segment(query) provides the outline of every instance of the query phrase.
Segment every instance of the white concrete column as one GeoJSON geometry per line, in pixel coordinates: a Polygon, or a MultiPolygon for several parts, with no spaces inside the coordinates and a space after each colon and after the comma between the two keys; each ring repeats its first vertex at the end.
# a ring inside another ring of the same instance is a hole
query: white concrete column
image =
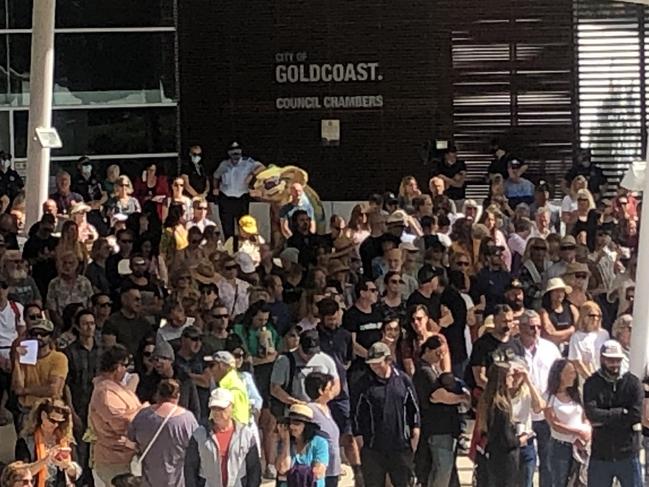
{"type": "Polygon", "coordinates": [[[26,229],[40,219],[42,203],[47,199],[50,167],[50,148],[42,148],[37,138],[35,130],[38,127],[47,128],[51,127],[54,63],[54,42],[55,10],[56,0],[34,0],[33,7],[30,83],[30,98],[26,176],[26,229]]]}

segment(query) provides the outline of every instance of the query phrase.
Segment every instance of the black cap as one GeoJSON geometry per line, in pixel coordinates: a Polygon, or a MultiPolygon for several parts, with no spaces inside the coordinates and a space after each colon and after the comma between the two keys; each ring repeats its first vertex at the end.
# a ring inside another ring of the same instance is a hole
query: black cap
{"type": "Polygon", "coordinates": [[[309,355],[314,354],[320,352],[320,344],[319,335],[317,330],[309,330],[304,332],[300,336],[300,347],[302,348],[303,352],[309,355]]]}
{"type": "Polygon", "coordinates": [[[436,277],[442,276],[445,272],[443,268],[439,267],[434,267],[429,264],[425,264],[419,269],[417,277],[419,284],[424,284],[429,282],[436,277]]]}
{"type": "Polygon", "coordinates": [[[501,246],[490,245],[486,247],[485,252],[484,252],[486,256],[493,256],[500,255],[504,252],[504,248],[505,247],[501,246]]]}
{"type": "Polygon", "coordinates": [[[188,338],[192,339],[199,338],[202,336],[201,332],[197,327],[193,326],[188,326],[183,329],[181,336],[184,338],[188,338]]]}
{"type": "Polygon", "coordinates": [[[241,149],[241,145],[236,141],[233,141],[228,147],[228,151],[239,149],[239,150],[241,149]]]}
{"type": "Polygon", "coordinates": [[[535,189],[538,192],[550,192],[550,187],[546,180],[540,180],[535,189]]]}
{"type": "Polygon", "coordinates": [[[398,199],[395,194],[391,192],[387,192],[384,196],[384,202],[387,203],[397,203],[398,201],[398,199]]]}
{"type": "Polygon", "coordinates": [[[511,278],[506,288],[506,291],[517,289],[524,289],[522,282],[517,278],[511,278]]]}
{"type": "Polygon", "coordinates": [[[523,165],[521,161],[517,159],[511,159],[508,163],[510,167],[515,168],[519,168],[523,165]]]}

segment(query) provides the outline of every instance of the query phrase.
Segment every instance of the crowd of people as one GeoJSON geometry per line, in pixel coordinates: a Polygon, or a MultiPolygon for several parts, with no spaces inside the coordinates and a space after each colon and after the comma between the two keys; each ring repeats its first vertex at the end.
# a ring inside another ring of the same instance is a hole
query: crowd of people
{"type": "Polygon", "coordinates": [[[539,487],[645,485],[640,453],[643,434],[649,447],[649,380],[629,373],[640,202],[625,188],[609,189],[602,171],[582,151],[559,188],[525,178],[528,165],[493,140],[494,160],[488,169],[489,195],[481,202],[466,198],[467,168],[451,145],[436,162],[425,190],[413,176],[404,176],[396,192],[370,194],[347,215],[331,215],[327,234],[316,234],[313,206],[299,183],[287,181],[290,195],[276,214],[279,241],[265,242],[249,209],[251,184],[265,165],[244,155],[238,142],[228,146],[227,158],[214,167],[204,160],[200,146],[191,147],[178,175],[166,175],[152,162],[131,179],[118,164],[105,168],[84,156],[73,171],[56,173],[56,190],[43,205],[42,219],[30,227],[24,224],[24,189],[8,154],[1,154],[0,277],[0,424],[16,428],[15,461],[3,468],[1,487],[116,486],[258,487],[265,479],[287,487],[335,487],[344,475],[352,476],[355,487],[458,486],[457,456],[467,454],[474,463],[474,485],[531,487],[537,474],[539,487]]]}

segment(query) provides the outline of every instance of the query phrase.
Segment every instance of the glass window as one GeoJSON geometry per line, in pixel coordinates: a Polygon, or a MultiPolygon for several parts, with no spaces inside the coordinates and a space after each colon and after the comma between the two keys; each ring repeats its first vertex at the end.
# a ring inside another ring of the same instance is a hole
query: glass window
{"type": "MultiPolygon", "coordinates": [[[[174,26],[173,12],[174,0],[58,0],[56,7],[56,26],[69,28],[92,27],[143,27],[174,26]]],[[[32,8],[33,0],[6,0],[9,11],[9,28],[31,28],[32,20],[32,8]]],[[[3,11],[2,20],[4,24],[5,15],[3,11]]],[[[4,11],[5,0],[0,0],[3,4],[4,11]]]]}
{"type": "MultiPolygon", "coordinates": [[[[123,104],[173,102],[176,98],[174,47],[174,33],[109,33],[105,34],[56,34],[54,105],[72,105],[98,103],[107,104],[123,104]]],[[[11,87],[14,105],[25,106],[29,104],[29,83],[31,36],[27,34],[9,35],[11,87]]]]}
{"type": "MultiPolygon", "coordinates": [[[[52,125],[56,127],[63,142],[63,149],[52,150],[52,156],[83,155],[100,154],[104,155],[119,154],[157,153],[176,152],[176,108],[157,108],[121,109],[88,109],[54,110],[52,125]]],[[[27,145],[27,111],[14,111],[14,124],[16,157],[26,157],[27,145]]]]}

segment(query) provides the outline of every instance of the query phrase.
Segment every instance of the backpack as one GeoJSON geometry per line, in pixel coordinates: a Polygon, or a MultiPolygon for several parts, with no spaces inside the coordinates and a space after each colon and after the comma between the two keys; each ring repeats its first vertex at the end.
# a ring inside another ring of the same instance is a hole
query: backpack
{"type": "Polygon", "coordinates": [[[315,486],[316,480],[311,465],[294,464],[288,472],[287,475],[287,483],[288,487],[311,487],[315,486]]]}
{"type": "MultiPolygon", "coordinates": [[[[289,378],[288,383],[286,387],[281,388],[290,394],[292,392],[294,379],[296,370],[296,361],[294,355],[290,352],[286,352],[281,355],[286,356],[289,362],[289,378]]],[[[273,415],[277,418],[281,418],[285,416],[286,405],[273,396],[271,394],[270,399],[270,410],[273,415]]]]}

